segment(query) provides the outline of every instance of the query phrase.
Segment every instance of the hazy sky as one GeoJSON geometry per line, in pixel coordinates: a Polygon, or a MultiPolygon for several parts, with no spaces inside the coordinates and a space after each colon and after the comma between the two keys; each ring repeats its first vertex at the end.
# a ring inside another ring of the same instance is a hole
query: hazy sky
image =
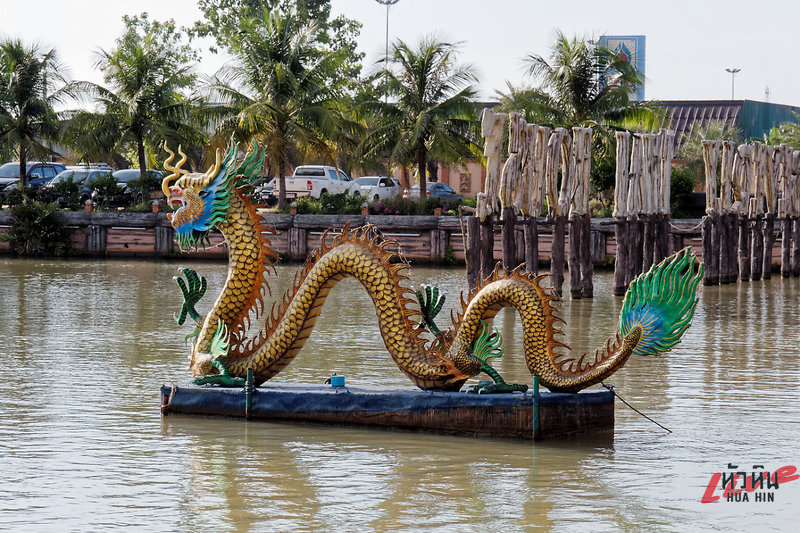
{"type": "MultiPolygon", "coordinates": [[[[421,36],[434,33],[445,39],[462,43],[461,60],[477,67],[482,98],[491,99],[497,89],[503,90],[507,80],[517,85],[524,83],[522,57],[531,53],[548,56],[556,28],[568,35],[590,36],[642,34],[646,36],[646,97],[650,99],[728,99],[731,95],[731,76],[725,68],[741,68],[735,79],[735,98],[765,101],[765,90],[769,87],[769,101],[800,106],[800,70],[797,66],[800,49],[800,0],[763,0],[758,2],[739,0],[689,0],[621,2],[600,2],[596,0],[543,1],[497,0],[401,0],[389,9],[389,39],[400,38],[413,45],[421,36]]],[[[159,20],[174,18],[179,25],[188,25],[201,16],[193,0],[28,0],[0,0],[0,35],[18,37],[30,42],[39,41],[57,49],[72,78],[101,81],[99,73],[93,69],[93,50],[111,47],[122,30],[121,16],[146,11],[159,20]]],[[[384,53],[386,8],[373,0],[332,0],[333,10],[363,23],[359,45],[366,54],[365,68],[373,69],[376,59],[384,53]]],[[[198,70],[212,74],[224,60],[205,51],[198,70]]]]}

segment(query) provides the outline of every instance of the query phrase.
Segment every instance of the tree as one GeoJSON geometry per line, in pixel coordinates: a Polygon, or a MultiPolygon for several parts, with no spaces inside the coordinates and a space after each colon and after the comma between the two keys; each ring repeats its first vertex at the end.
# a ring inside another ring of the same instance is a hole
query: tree
{"type": "Polygon", "coordinates": [[[27,163],[32,157],[43,158],[53,151],[42,143],[57,138],[59,123],[53,107],[64,99],[68,93],[64,88],[64,80],[55,49],[43,50],[37,45],[28,46],[16,39],[8,39],[0,42],[0,75],[2,79],[0,86],[0,143],[4,149],[12,152],[18,157],[20,164],[20,181],[24,189],[26,182],[27,163]]]}
{"type": "MultiPolygon", "coordinates": [[[[229,49],[239,40],[240,21],[245,19],[260,18],[264,10],[279,12],[284,19],[291,12],[298,24],[315,24],[317,28],[316,43],[320,51],[338,53],[342,59],[335,74],[336,78],[356,79],[359,75],[364,54],[357,51],[357,40],[362,24],[342,15],[331,19],[331,0],[198,0],[198,6],[204,15],[204,21],[196,21],[191,31],[193,35],[201,37],[213,36],[220,48],[229,49]]],[[[218,51],[214,46],[212,52],[218,51]]]]}
{"type": "Polygon", "coordinates": [[[75,90],[94,99],[97,105],[97,112],[79,111],[71,113],[63,136],[64,142],[89,159],[107,159],[115,153],[133,152],[143,177],[148,166],[148,151],[153,155],[164,139],[172,143],[190,144],[202,142],[202,133],[192,125],[190,114],[194,103],[184,92],[195,84],[189,60],[196,57],[188,46],[181,44],[181,37],[171,20],[165,23],[151,22],[144,13],[141,17],[125,18],[126,30],[112,51],[100,50],[96,65],[102,70],[107,87],[89,82],[75,82],[72,86],[75,90]]]}
{"type": "Polygon", "coordinates": [[[362,150],[366,157],[387,153],[391,161],[401,164],[415,163],[418,168],[421,200],[426,198],[427,161],[431,157],[451,163],[472,158],[480,159],[480,150],[475,140],[479,137],[476,110],[473,100],[475,91],[471,84],[476,78],[472,66],[455,64],[456,44],[439,41],[433,37],[422,38],[415,50],[400,39],[391,45],[388,69],[381,72],[386,100],[373,99],[367,103],[374,117],[375,125],[362,143],[362,150]]]}
{"type": "Polygon", "coordinates": [[[334,144],[337,137],[356,129],[356,125],[344,119],[338,108],[343,86],[332,75],[340,65],[340,54],[320,51],[317,45],[317,27],[313,24],[301,23],[293,14],[283,15],[277,11],[261,10],[260,16],[239,20],[239,32],[230,37],[229,47],[234,60],[224,67],[209,82],[206,89],[210,101],[208,112],[216,124],[214,139],[217,144],[225,143],[233,134],[238,140],[249,143],[254,139],[267,148],[269,166],[279,174],[279,207],[286,205],[285,177],[287,165],[293,155],[303,157],[308,154],[332,161],[336,158],[334,144]]]}
{"type": "Polygon", "coordinates": [[[770,145],[776,146],[783,143],[797,149],[800,145],[800,115],[793,111],[794,121],[782,122],[779,127],[774,127],[770,130],[769,134],[764,136],[764,143],[770,145]]]}
{"type": "Polygon", "coordinates": [[[549,59],[532,53],[524,59],[528,74],[541,84],[536,88],[517,88],[508,83],[509,93],[499,93],[502,111],[521,111],[528,122],[553,127],[593,127],[593,157],[597,171],[593,172],[592,180],[601,190],[614,180],[609,178],[608,169],[613,169],[614,145],[614,131],[622,129],[638,131],[656,131],[660,124],[660,116],[646,104],[630,99],[642,79],[641,73],[630,63],[611,50],[592,41],[575,37],[570,39],[558,30],[549,59]]]}
{"type": "Polygon", "coordinates": [[[696,123],[689,132],[683,135],[676,157],[680,162],[680,166],[688,172],[693,178],[693,185],[704,182],[705,173],[702,140],[714,140],[731,141],[737,144],[743,142],[742,130],[738,127],[729,125],[722,121],[711,121],[703,125],[696,123]]]}

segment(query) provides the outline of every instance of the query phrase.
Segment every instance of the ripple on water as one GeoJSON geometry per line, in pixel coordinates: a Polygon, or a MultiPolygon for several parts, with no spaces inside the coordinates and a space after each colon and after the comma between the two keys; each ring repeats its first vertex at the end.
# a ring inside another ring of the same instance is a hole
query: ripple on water
{"type": "MultiPolygon", "coordinates": [[[[800,500],[800,481],[780,487],[775,502],[756,509],[743,505],[698,503],[711,474],[725,469],[728,463],[774,467],[797,463],[800,361],[800,280],[777,280],[702,289],[694,324],[676,350],[660,358],[635,358],[608,380],[624,398],[674,432],[669,434],[618,403],[614,438],[529,443],[385,431],[181,417],[158,418],[160,383],[186,381],[187,348],[182,344],[189,327],[178,328],[171,319],[181,300],[172,280],[177,265],[157,262],[23,261],[0,259],[0,294],[2,298],[0,401],[0,524],[13,530],[80,531],[115,529],[204,530],[432,530],[542,529],[571,530],[674,530],[674,524],[692,524],[692,530],[769,524],[772,530],[792,530],[791,503],[800,500]]],[[[280,377],[282,381],[320,382],[332,372],[344,373],[351,383],[409,385],[385,352],[370,299],[355,281],[345,280],[332,292],[307,346],[280,377]]],[[[610,275],[598,275],[593,301],[564,301],[565,335],[575,350],[585,351],[598,346],[613,332],[622,300],[609,297],[610,275]]],[[[495,365],[509,380],[530,381],[521,353],[519,318],[505,310],[494,321],[505,337],[506,355],[495,365]]],[[[439,324],[445,324],[464,282],[461,270],[412,270],[411,284],[435,283],[449,296],[439,324]]],[[[222,286],[227,268],[220,263],[199,263],[191,265],[209,278],[209,295],[222,286]]],[[[281,266],[272,294],[282,294],[292,269],[281,266]]]]}

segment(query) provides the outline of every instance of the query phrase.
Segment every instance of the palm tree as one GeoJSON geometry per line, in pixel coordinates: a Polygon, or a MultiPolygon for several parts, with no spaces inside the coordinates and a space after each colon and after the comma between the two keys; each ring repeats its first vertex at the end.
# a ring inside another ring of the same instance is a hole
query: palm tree
{"type": "Polygon", "coordinates": [[[333,162],[336,158],[335,142],[357,129],[357,125],[345,119],[340,111],[341,80],[333,81],[331,74],[338,68],[341,58],[339,53],[322,51],[317,45],[318,30],[316,24],[299,22],[292,13],[283,14],[276,10],[269,12],[263,9],[260,16],[240,20],[238,33],[230,40],[230,51],[234,60],[219,71],[208,83],[206,89],[210,103],[207,110],[216,127],[214,138],[216,144],[223,144],[233,135],[240,141],[250,143],[253,139],[266,148],[269,167],[277,172],[279,181],[279,205],[282,209],[286,204],[285,180],[287,165],[295,158],[300,159],[310,155],[333,162]]]}
{"type": "Polygon", "coordinates": [[[641,74],[633,65],[608,48],[599,45],[592,41],[575,37],[569,39],[558,30],[549,60],[539,55],[531,54],[524,59],[529,74],[541,83],[538,88],[517,88],[509,85],[509,93],[500,93],[502,108],[508,111],[522,111],[529,122],[556,127],[572,128],[576,126],[593,127],[595,148],[599,150],[601,155],[613,152],[614,129],[653,130],[659,128],[658,116],[647,105],[631,100],[637,84],[643,81],[641,74]]]}
{"type": "Polygon", "coordinates": [[[421,200],[426,198],[426,175],[428,158],[432,157],[447,162],[461,161],[473,157],[480,158],[480,150],[475,140],[479,135],[475,132],[478,124],[474,102],[475,90],[471,84],[477,80],[472,66],[455,64],[456,45],[430,36],[422,39],[415,50],[400,39],[393,44],[388,58],[389,66],[380,74],[384,79],[386,96],[385,102],[374,98],[368,105],[375,116],[375,126],[362,143],[362,152],[368,157],[388,153],[390,161],[401,164],[415,163],[418,168],[421,200]]]}
{"type": "Polygon", "coordinates": [[[181,92],[191,86],[195,78],[189,65],[176,60],[157,32],[149,31],[142,36],[129,27],[128,31],[117,43],[117,47],[109,52],[102,49],[98,54],[97,65],[103,72],[108,87],[89,82],[75,82],[71,85],[75,90],[94,99],[98,108],[97,112],[77,111],[70,115],[62,140],[87,158],[107,159],[114,154],[134,152],[143,179],[148,165],[148,151],[153,155],[164,139],[172,143],[190,144],[202,142],[202,134],[191,125],[190,114],[193,102],[181,92]]]}
{"type": "Polygon", "coordinates": [[[58,134],[59,122],[53,106],[61,101],[67,94],[63,87],[57,89],[58,85],[63,85],[62,67],[58,61],[55,50],[42,50],[38,45],[26,46],[18,39],[8,39],[0,42],[0,75],[2,79],[0,86],[0,141],[4,149],[12,151],[18,158],[20,163],[20,182],[24,188],[26,181],[27,162],[32,157],[42,158],[53,151],[42,143],[46,140],[54,140],[58,134]]]}

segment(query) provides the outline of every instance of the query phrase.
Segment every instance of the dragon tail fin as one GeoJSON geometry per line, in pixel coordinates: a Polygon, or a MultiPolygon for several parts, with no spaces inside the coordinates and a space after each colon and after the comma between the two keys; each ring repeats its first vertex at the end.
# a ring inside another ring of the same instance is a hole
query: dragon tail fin
{"type": "Polygon", "coordinates": [[[624,338],[636,325],[642,328],[642,336],[633,353],[640,355],[657,355],[670,349],[675,346],[691,323],[697,302],[696,289],[703,276],[703,264],[697,260],[688,247],[652,267],[647,273],[641,275],[632,282],[625,296],[620,316],[619,331],[624,338]]]}

